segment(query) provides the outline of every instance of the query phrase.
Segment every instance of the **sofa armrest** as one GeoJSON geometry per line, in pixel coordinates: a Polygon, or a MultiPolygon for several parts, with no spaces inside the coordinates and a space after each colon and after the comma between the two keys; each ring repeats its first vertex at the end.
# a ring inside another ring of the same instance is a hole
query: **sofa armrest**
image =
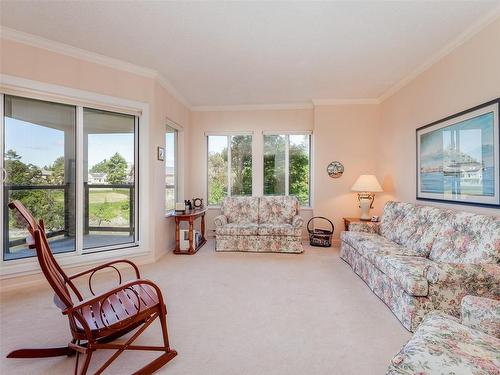
{"type": "Polygon", "coordinates": [[[434,283],[474,285],[481,285],[487,287],[491,287],[489,291],[493,294],[498,294],[500,297],[500,266],[493,264],[460,264],[436,262],[432,262],[427,271],[425,276],[430,283],[434,283]]]}
{"type": "Polygon", "coordinates": [[[215,216],[214,220],[216,228],[221,228],[228,223],[227,218],[227,217],[223,215],[220,215],[216,217],[215,216]]]}
{"type": "Polygon", "coordinates": [[[300,228],[302,227],[304,223],[304,219],[299,215],[295,215],[292,219],[292,226],[295,228],[300,228]]]}
{"type": "Polygon", "coordinates": [[[349,231],[360,232],[368,233],[379,234],[379,225],[381,225],[377,222],[352,222],[350,223],[349,224],[349,231]]]}
{"type": "Polygon", "coordinates": [[[482,297],[467,295],[461,300],[461,316],[462,324],[481,331],[495,337],[500,338],[500,301],[482,297]]]}

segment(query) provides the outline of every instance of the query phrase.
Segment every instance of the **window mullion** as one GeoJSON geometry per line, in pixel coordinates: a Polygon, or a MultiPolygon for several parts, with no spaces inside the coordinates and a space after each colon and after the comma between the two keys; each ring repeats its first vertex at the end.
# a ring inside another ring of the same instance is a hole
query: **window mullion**
{"type": "Polygon", "coordinates": [[[75,165],[76,171],[76,248],[75,250],[77,254],[82,254],[83,250],[83,232],[84,204],[83,202],[84,198],[83,185],[84,187],[83,168],[83,154],[84,150],[83,127],[83,107],[77,105],[76,112],[76,155],[75,165]]]}
{"type": "Polygon", "coordinates": [[[289,196],[289,136],[288,133],[285,137],[286,141],[285,142],[285,195],[289,196]]]}
{"type": "Polygon", "coordinates": [[[228,191],[227,196],[231,196],[231,171],[232,166],[231,165],[231,135],[228,135],[227,138],[227,145],[228,171],[227,169],[228,191]]]}

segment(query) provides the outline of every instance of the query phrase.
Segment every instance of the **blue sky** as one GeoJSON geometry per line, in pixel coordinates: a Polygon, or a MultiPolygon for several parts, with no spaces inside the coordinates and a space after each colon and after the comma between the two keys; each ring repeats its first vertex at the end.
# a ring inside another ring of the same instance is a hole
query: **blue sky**
{"type": "MultiPolygon", "coordinates": [[[[25,163],[30,163],[42,167],[51,165],[57,158],[64,155],[64,132],[62,131],[26,122],[7,117],[5,117],[5,150],[13,149],[22,157],[21,161],[25,163]]],[[[128,163],[133,163],[134,145],[133,134],[93,134],[89,135],[88,146],[88,156],[89,168],[101,161],[105,159],[109,159],[114,153],[118,152],[126,159],[128,163]]]]}
{"type": "MultiPolygon", "coordinates": [[[[460,130],[460,139],[459,150],[471,156],[479,162],[483,161],[483,151],[482,146],[487,145],[493,145],[493,124],[494,118],[493,113],[487,113],[480,116],[472,118],[439,130],[428,133],[422,136],[421,153],[422,162],[425,164],[425,158],[430,157],[436,153],[440,153],[451,145],[451,130],[460,130]]],[[[431,158],[428,162],[432,162],[431,158]]]]}

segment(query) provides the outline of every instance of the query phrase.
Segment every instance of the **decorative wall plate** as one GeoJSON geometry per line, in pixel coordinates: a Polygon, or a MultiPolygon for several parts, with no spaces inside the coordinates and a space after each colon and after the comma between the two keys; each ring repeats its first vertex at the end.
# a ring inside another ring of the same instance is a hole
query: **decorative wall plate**
{"type": "Polygon", "coordinates": [[[332,161],[327,167],[327,171],[328,175],[332,178],[340,178],[344,172],[344,167],[341,162],[337,161],[332,161]]]}

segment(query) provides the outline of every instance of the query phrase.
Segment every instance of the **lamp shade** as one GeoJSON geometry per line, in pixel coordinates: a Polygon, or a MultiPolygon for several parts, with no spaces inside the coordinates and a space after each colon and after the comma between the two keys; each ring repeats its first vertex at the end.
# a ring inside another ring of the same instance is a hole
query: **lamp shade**
{"type": "Polygon", "coordinates": [[[382,192],[383,190],[377,179],[375,175],[360,175],[354,184],[351,189],[351,191],[360,192],[382,192]]]}

